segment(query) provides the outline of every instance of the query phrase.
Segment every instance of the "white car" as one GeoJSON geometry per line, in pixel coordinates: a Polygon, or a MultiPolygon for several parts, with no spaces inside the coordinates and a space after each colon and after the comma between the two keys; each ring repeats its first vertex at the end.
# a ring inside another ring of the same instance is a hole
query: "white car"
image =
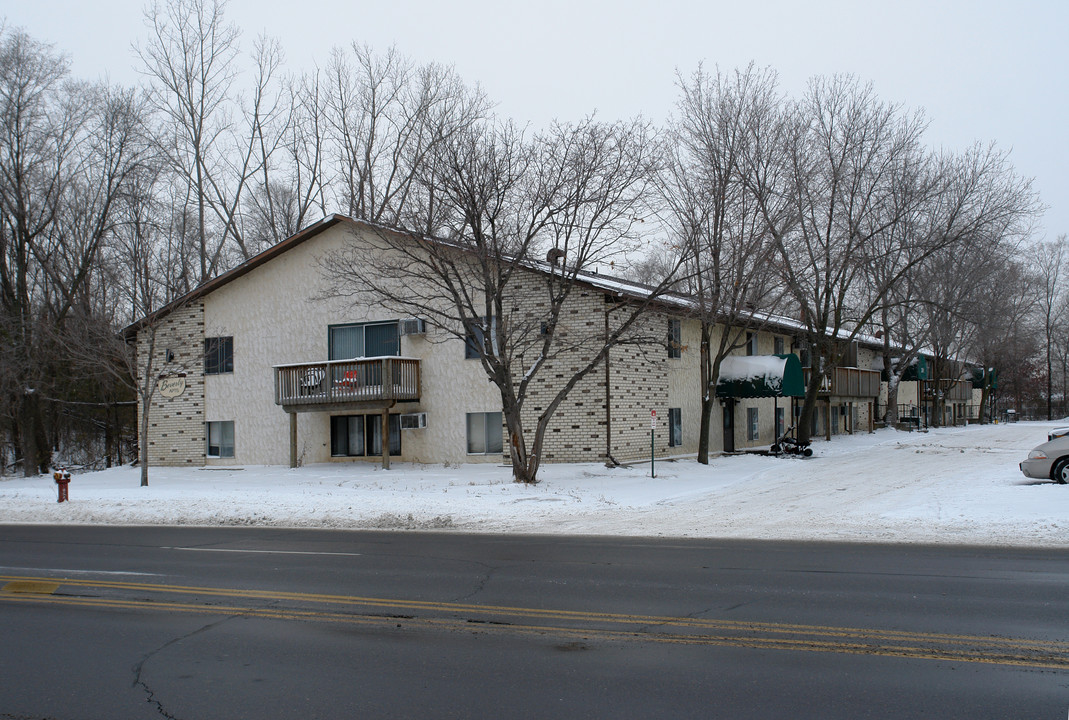
{"type": "Polygon", "coordinates": [[[1039,479],[1050,479],[1059,484],[1066,484],[1069,480],[1069,433],[1063,434],[1057,434],[1065,428],[1051,432],[1049,441],[1040,445],[1029,453],[1027,459],[1020,463],[1020,468],[1023,474],[1029,477],[1039,479]]]}

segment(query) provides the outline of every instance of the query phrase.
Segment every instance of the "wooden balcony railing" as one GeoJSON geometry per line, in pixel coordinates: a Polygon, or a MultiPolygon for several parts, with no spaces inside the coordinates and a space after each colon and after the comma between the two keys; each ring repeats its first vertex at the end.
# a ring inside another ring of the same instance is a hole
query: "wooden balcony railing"
{"type": "Polygon", "coordinates": [[[337,405],[348,403],[406,401],[414,401],[420,399],[421,387],[420,359],[393,357],[380,357],[275,366],[275,404],[291,407],[337,405]]]}
{"type": "Polygon", "coordinates": [[[941,396],[944,401],[957,402],[969,402],[972,398],[972,387],[971,382],[959,380],[941,379],[943,380],[933,380],[921,381],[921,391],[923,400],[930,401],[941,396]]]}
{"type": "MultiPolygon", "coordinates": [[[[878,397],[880,392],[881,373],[877,371],[846,367],[834,368],[830,378],[826,378],[824,387],[821,388],[821,394],[845,397],[878,397]]],[[[805,379],[808,386],[811,368],[804,368],[805,379]]]]}

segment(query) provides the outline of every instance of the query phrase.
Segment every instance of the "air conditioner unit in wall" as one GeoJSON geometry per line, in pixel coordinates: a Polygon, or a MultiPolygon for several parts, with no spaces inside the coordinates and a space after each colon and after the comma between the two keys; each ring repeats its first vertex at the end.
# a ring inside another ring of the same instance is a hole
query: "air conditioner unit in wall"
{"type": "Polygon", "coordinates": [[[418,318],[409,318],[400,321],[400,335],[421,335],[426,333],[426,323],[424,319],[418,318]]]}
{"type": "Polygon", "coordinates": [[[402,414],[400,419],[401,425],[401,429],[423,429],[427,427],[427,412],[421,412],[419,413],[414,413],[402,414]]]}

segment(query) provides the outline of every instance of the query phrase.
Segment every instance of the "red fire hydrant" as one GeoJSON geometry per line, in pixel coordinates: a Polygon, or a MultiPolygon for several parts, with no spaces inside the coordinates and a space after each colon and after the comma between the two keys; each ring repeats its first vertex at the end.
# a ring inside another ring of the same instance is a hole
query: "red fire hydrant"
{"type": "Polygon", "coordinates": [[[71,480],[71,473],[65,469],[56,470],[53,475],[55,481],[58,487],[58,502],[61,503],[68,500],[68,487],[71,480]]]}

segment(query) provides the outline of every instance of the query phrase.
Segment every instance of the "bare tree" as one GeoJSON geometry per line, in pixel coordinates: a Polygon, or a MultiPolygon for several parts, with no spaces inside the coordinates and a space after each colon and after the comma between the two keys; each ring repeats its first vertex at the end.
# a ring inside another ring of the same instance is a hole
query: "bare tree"
{"type": "Polygon", "coordinates": [[[294,234],[309,223],[311,218],[325,215],[327,211],[325,163],[328,150],[326,131],[326,107],[317,73],[292,82],[289,88],[289,119],[273,153],[279,160],[278,165],[265,163],[261,180],[250,197],[253,235],[262,242],[276,243],[294,234]]]}
{"type": "Polygon", "coordinates": [[[1066,297],[1065,277],[1060,271],[1067,254],[1067,240],[1065,235],[1061,235],[1053,242],[1036,244],[1031,250],[1030,260],[1035,270],[1035,275],[1040,280],[1038,310],[1040,314],[1044,338],[1044,346],[1046,373],[1046,410],[1047,420],[1053,420],[1053,360],[1055,349],[1055,333],[1060,325],[1058,313],[1064,305],[1066,297]]]}
{"type": "Polygon", "coordinates": [[[665,291],[672,279],[644,292],[633,304],[621,301],[603,335],[572,327],[570,308],[575,308],[589,272],[620,260],[636,241],[633,226],[642,207],[657,159],[648,127],[640,122],[603,124],[589,120],[574,126],[560,124],[529,140],[509,124],[474,127],[437,146],[425,181],[433,180],[452,222],[447,238],[439,240],[383,231],[371,242],[354,243],[344,251],[325,259],[324,270],[334,282],[333,294],[383,305],[402,313],[428,318],[449,337],[461,339],[476,353],[488,378],[499,389],[514,479],[535,483],[550,419],[572,389],[603,361],[611,348],[642,337],[664,348],[664,328],[640,334],[640,321],[651,302],[665,291]],[[545,393],[533,410],[526,405],[538,387],[545,393]]]}
{"type": "Polygon", "coordinates": [[[897,387],[902,375],[922,351],[933,353],[936,365],[949,367],[950,361],[973,345],[974,320],[989,281],[1023,239],[1029,235],[1039,207],[1030,182],[1015,175],[1006,154],[992,145],[976,145],[962,154],[945,153],[931,160],[931,186],[933,190],[876,241],[877,246],[914,246],[918,251],[906,257],[921,258],[902,274],[898,263],[871,262],[865,267],[870,286],[885,293],[879,314],[885,341],[885,367],[888,372],[888,402],[886,422],[897,421],[897,387]]]}
{"type": "Polygon", "coordinates": [[[129,179],[144,159],[145,144],[141,108],[134,92],[65,81],[66,61],[21,31],[15,30],[0,35],[0,297],[15,366],[7,371],[16,430],[23,452],[23,470],[27,475],[47,470],[56,433],[50,439],[43,422],[46,402],[54,401],[70,373],[65,338],[72,325],[87,321],[97,310],[100,284],[96,283],[102,250],[114,232],[129,179]]]}
{"type": "Polygon", "coordinates": [[[239,29],[224,20],[226,4],[223,0],[175,0],[164,5],[154,4],[145,13],[152,34],[146,45],[135,48],[149,83],[149,95],[160,122],[158,143],[177,179],[184,185],[186,202],[196,210],[191,229],[196,242],[193,286],[229,267],[233,260],[246,260],[275,238],[257,236],[255,224],[250,238],[244,222],[250,189],[259,183],[270,220],[278,184],[272,179],[272,157],[286,139],[292,107],[278,86],[283,53],[277,41],[259,38],[252,57],[256,73],[249,99],[243,100],[236,87],[240,66],[239,29]]]}
{"type": "Polygon", "coordinates": [[[377,55],[370,47],[353,43],[348,52],[335,48],[329,67],[326,112],[332,142],[335,149],[339,181],[337,185],[338,203],[352,217],[431,234],[441,228],[435,195],[437,183],[416,181],[431,171],[427,162],[436,148],[484,117],[489,105],[479,88],[469,89],[451,69],[433,64],[417,66],[393,48],[377,55]]]}
{"type": "Polygon", "coordinates": [[[0,276],[6,332],[13,351],[9,359],[15,364],[9,371],[15,434],[22,451],[24,473],[28,475],[47,470],[49,459],[42,420],[36,353],[39,287],[43,274],[35,259],[37,246],[44,243],[60,205],[60,198],[65,188],[67,163],[72,162],[78,132],[85,118],[84,109],[67,99],[63,80],[67,72],[67,61],[20,30],[8,30],[0,38],[0,208],[2,227],[0,234],[0,276]]]}
{"type": "Polygon", "coordinates": [[[768,179],[765,169],[783,159],[768,155],[783,148],[774,137],[782,131],[781,117],[782,103],[774,73],[752,67],[726,75],[718,72],[709,76],[700,68],[689,81],[680,80],[679,120],[673,126],[670,139],[671,157],[662,186],[673,236],[685,261],[687,281],[679,289],[694,302],[694,313],[700,322],[700,379],[701,407],[698,461],[707,465],[715,384],[723,358],[745,343],[747,330],[755,330],[778,303],[780,293],[775,282],[774,263],[776,248],[753,191],[768,179]]]}
{"type": "Polygon", "coordinates": [[[179,0],[163,4],[155,3],[146,10],[146,21],[153,33],[145,47],[135,48],[151,87],[150,98],[165,124],[161,129],[160,144],[174,171],[187,182],[190,204],[196,208],[197,274],[194,285],[212,276],[218,267],[223,250],[223,239],[210,240],[210,182],[227,150],[223,137],[230,123],[230,93],[234,80],[239,32],[236,26],[223,23],[225,4],[219,0],[179,0]]]}
{"type": "Polygon", "coordinates": [[[1012,398],[1011,403],[1016,411],[1022,411],[1022,390],[1029,382],[1030,361],[1040,349],[1037,335],[1029,326],[1030,318],[1034,318],[1037,299],[1034,278],[1024,264],[1012,258],[1008,258],[1001,266],[996,267],[993,276],[983,287],[984,300],[974,306],[975,314],[968,320],[973,327],[971,356],[979,360],[985,369],[984,383],[982,390],[982,406],[986,409],[993,394],[997,391],[999,397],[1012,398]]]}
{"type": "MultiPolygon", "coordinates": [[[[779,247],[784,286],[801,313],[806,342],[813,365],[799,422],[799,438],[806,441],[822,381],[840,361],[847,345],[883,305],[886,286],[896,282],[932,250],[911,243],[877,242],[931,194],[932,189],[919,140],[925,124],[920,116],[907,116],[896,106],[879,101],[871,88],[848,76],[812,79],[806,95],[795,105],[793,130],[785,134],[788,157],[788,180],[783,186],[795,213],[782,213],[779,220],[766,209],[764,214],[779,247]],[[863,269],[867,263],[883,263],[895,269],[884,277],[885,287],[862,287],[863,269]]],[[[763,204],[779,198],[774,192],[760,198],[763,204]]]]}

